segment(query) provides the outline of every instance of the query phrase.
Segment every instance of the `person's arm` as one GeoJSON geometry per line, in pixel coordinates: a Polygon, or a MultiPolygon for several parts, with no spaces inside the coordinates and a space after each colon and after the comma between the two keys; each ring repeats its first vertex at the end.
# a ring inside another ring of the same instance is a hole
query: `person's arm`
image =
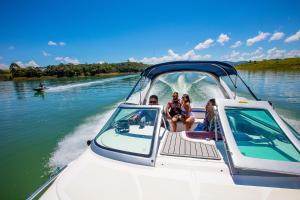
{"type": "Polygon", "coordinates": [[[169,111],[170,107],[169,103],[168,103],[165,110],[166,115],[167,119],[171,119],[171,117],[169,111]]]}
{"type": "Polygon", "coordinates": [[[132,120],[136,121],[140,119],[141,119],[144,114],[143,111],[139,111],[139,112],[131,117],[132,120]]]}
{"type": "Polygon", "coordinates": [[[203,123],[203,129],[204,131],[208,131],[208,118],[207,120],[208,116],[206,112],[205,117],[203,123]]]}
{"type": "Polygon", "coordinates": [[[187,102],[185,106],[185,108],[188,113],[192,112],[192,110],[189,102],[187,102]]]}

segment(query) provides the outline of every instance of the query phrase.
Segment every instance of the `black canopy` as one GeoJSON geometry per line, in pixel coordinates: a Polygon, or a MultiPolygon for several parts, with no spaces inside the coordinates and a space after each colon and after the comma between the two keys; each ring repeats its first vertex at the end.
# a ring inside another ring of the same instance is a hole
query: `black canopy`
{"type": "Polygon", "coordinates": [[[170,62],[154,65],[147,68],[142,72],[141,76],[144,76],[149,78],[152,79],[157,76],[164,73],[176,71],[199,71],[211,73],[218,77],[223,76],[233,75],[237,75],[237,71],[236,70],[233,66],[229,64],[224,62],[212,61],[177,61],[173,62],[170,62]]]}

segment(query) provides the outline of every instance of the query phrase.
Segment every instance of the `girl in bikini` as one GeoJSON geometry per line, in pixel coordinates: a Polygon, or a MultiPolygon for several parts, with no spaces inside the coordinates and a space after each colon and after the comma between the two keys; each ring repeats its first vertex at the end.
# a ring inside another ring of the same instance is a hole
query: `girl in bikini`
{"type": "Polygon", "coordinates": [[[181,104],[182,104],[181,109],[181,119],[185,125],[185,130],[188,131],[190,130],[195,120],[195,118],[192,112],[192,109],[190,104],[191,102],[188,94],[184,94],[182,97],[181,104]]]}

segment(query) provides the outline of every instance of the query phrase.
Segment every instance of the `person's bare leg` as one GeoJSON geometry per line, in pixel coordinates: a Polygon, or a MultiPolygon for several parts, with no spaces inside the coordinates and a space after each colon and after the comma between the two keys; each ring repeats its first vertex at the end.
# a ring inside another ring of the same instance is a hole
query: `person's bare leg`
{"type": "Polygon", "coordinates": [[[190,117],[192,116],[188,117],[185,121],[185,127],[186,131],[189,131],[191,128],[195,120],[194,121],[194,117],[190,117]]]}
{"type": "Polygon", "coordinates": [[[173,132],[176,132],[177,130],[177,126],[178,116],[174,116],[171,121],[171,125],[172,125],[173,132]]]}

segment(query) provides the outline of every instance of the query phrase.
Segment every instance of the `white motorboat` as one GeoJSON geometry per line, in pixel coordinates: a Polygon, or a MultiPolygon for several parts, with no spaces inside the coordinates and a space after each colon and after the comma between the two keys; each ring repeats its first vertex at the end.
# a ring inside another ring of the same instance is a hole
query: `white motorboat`
{"type": "Polygon", "coordinates": [[[136,85],[125,101],[120,104],[97,136],[88,142],[89,146],[83,154],[64,168],[28,198],[32,199],[39,195],[45,200],[64,199],[104,199],[111,200],[120,199],[137,200],[170,199],[174,200],[193,199],[231,199],[273,199],[286,199],[291,200],[300,198],[300,137],[275,111],[270,102],[259,100],[241,78],[234,67],[226,63],[209,61],[179,61],[160,64],[151,66],[145,69],[136,85]],[[220,124],[220,129],[213,132],[195,131],[184,131],[184,126],[179,122],[177,132],[172,132],[164,115],[164,108],[172,91],[176,91],[180,94],[189,93],[193,100],[192,105],[193,113],[196,118],[192,130],[200,123],[202,123],[205,116],[205,103],[211,98],[216,98],[215,114],[216,122],[220,124]],[[142,111],[150,120],[131,121],[132,117],[142,111]],[[148,105],[148,97],[154,94],[158,96],[160,105],[148,105]]]}

